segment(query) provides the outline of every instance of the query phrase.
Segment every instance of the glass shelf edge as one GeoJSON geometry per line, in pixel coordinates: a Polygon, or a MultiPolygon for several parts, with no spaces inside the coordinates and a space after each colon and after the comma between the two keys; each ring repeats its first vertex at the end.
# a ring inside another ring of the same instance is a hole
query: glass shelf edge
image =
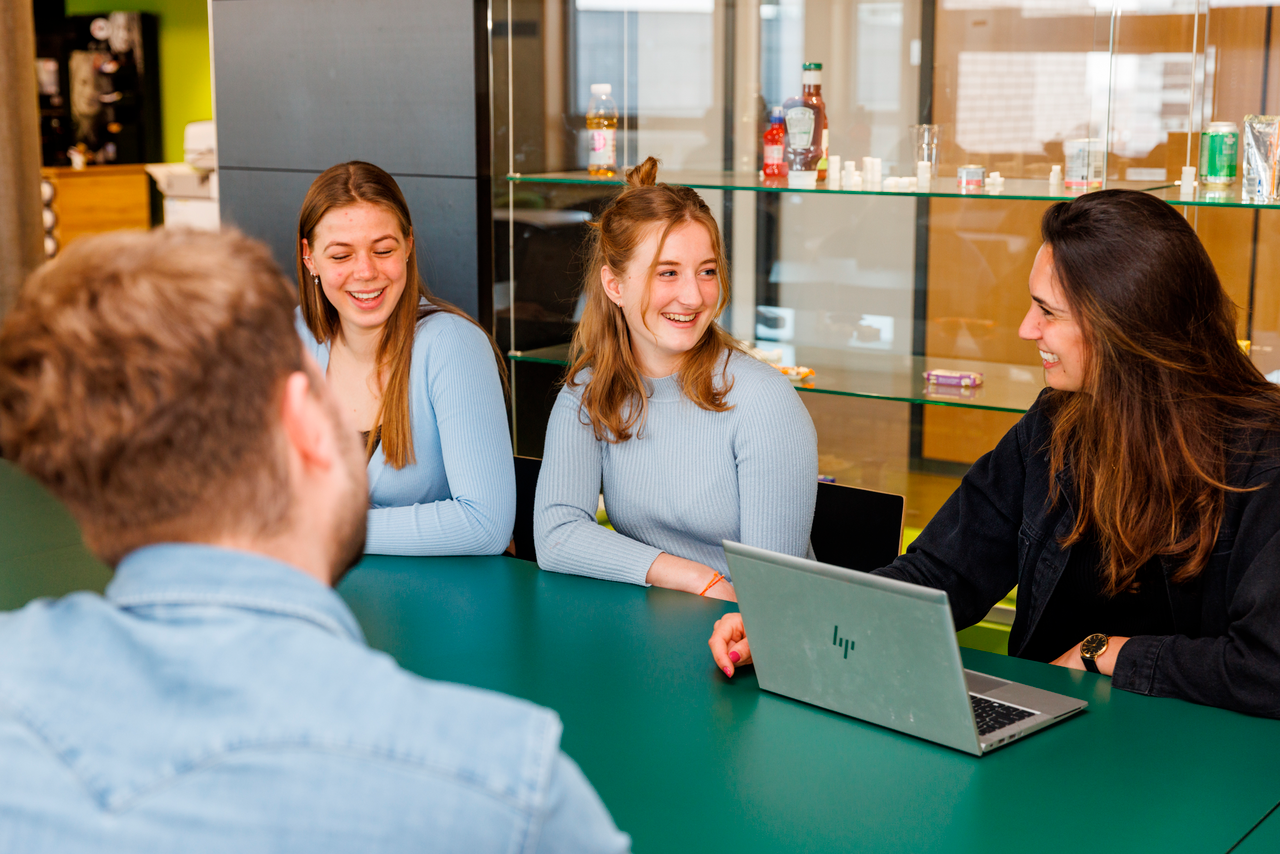
{"type": "MultiPolygon", "coordinates": [[[[1024,413],[1028,407],[1000,405],[979,401],[968,401],[961,399],[920,395],[868,392],[835,388],[809,387],[793,383],[793,388],[800,392],[879,401],[947,407],[1019,414],[1024,413]]],[[[507,352],[508,361],[526,363],[555,365],[568,368],[568,362],[547,352],[562,348],[553,346],[536,350],[507,352]]]]}
{"type": "Polygon", "coordinates": [[[793,383],[793,387],[799,392],[847,397],[869,400],[948,407],[1020,414],[1027,412],[1026,408],[1008,407],[960,400],[956,399],[952,400],[935,398],[877,394],[873,393],[820,388],[797,385],[793,383]]]}
{"type": "MultiPolygon", "coordinates": [[[[1016,190],[1021,185],[1047,183],[1041,179],[1007,179],[1006,190],[999,192],[963,192],[949,189],[924,192],[908,190],[850,190],[821,187],[809,189],[784,186],[764,186],[758,183],[760,179],[750,173],[718,173],[722,176],[736,176],[731,179],[715,179],[712,173],[682,173],[673,171],[666,176],[671,183],[698,189],[729,191],[785,193],[840,196],[884,196],[895,197],[1045,201],[1068,201],[1083,193],[1064,193],[1052,194],[1016,190]]],[[[1150,193],[1173,206],[1185,206],[1254,209],[1280,209],[1280,202],[1246,201],[1235,195],[1227,199],[1205,199],[1200,191],[1195,198],[1183,198],[1176,184],[1170,183],[1109,181],[1105,189],[1128,189],[1150,193]]],[[[510,184],[527,184],[622,187],[625,183],[623,177],[601,178],[591,177],[583,173],[542,173],[532,174],[512,173],[505,177],[510,184]]],[[[950,177],[938,179],[950,182],[950,177]]]]}

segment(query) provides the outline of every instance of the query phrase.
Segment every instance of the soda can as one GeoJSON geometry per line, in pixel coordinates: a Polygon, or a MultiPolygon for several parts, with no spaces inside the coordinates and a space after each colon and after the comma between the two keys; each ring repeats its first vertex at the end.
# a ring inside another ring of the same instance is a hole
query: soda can
{"type": "Polygon", "coordinates": [[[1200,180],[1206,185],[1229,186],[1234,182],[1237,170],[1239,135],[1235,122],[1213,122],[1201,133],[1199,167],[1200,180]]]}

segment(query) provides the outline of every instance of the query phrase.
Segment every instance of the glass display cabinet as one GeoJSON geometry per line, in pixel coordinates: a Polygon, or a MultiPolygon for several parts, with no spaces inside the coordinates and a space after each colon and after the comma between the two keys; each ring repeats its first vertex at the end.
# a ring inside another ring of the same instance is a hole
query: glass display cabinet
{"type": "Polygon", "coordinates": [[[1052,181],[1054,166],[1091,168],[1094,187],[1142,189],[1179,207],[1201,236],[1241,314],[1239,336],[1262,370],[1280,380],[1280,210],[1242,192],[1242,178],[1229,187],[1180,186],[1184,167],[1198,164],[1200,134],[1211,123],[1280,112],[1274,8],[1247,0],[493,0],[491,36],[495,257],[495,336],[510,353],[517,453],[539,456],[547,414],[562,374],[582,288],[582,250],[593,217],[620,188],[622,170],[652,155],[662,160],[659,179],[696,187],[719,218],[731,265],[732,301],[721,321],[735,336],[816,373],[799,388],[818,430],[821,472],[842,483],[906,494],[908,529],[920,529],[952,491],[969,464],[992,446],[1033,402],[1043,385],[1036,347],[1018,338],[1041,215],[1049,204],[1086,190],[1052,181]],[[798,188],[762,175],[763,140],[771,108],[800,93],[805,62],[820,62],[831,154],[862,170],[863,158],[879,158],[882,181],[798,188]],[[589,176],[586,117],[592,84],[609,83],[618,107],[618,176],[589,176]],[[919,125],[937,125],[936,170],[927,190],[904,179],[917,177],[919,125]],[[978,388],[929,386],[922,374],[935,368],[982,372],[978,388]],[[964,188],[956,176],[967,165],[1004,179],[964,188]]]}

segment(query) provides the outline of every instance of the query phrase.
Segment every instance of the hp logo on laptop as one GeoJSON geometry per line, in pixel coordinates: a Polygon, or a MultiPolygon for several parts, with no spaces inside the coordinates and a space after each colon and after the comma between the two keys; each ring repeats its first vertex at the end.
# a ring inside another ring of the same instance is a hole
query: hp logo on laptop
{"type": "Polygon", "coordinates": [[[849,652],[853,650],[855,645],[855,641],[848,639],[839,637],[838,625],[834,627],[833,636],[833,645],[840,647],[844,650],[843,658],[847,660],[849,652]]]}

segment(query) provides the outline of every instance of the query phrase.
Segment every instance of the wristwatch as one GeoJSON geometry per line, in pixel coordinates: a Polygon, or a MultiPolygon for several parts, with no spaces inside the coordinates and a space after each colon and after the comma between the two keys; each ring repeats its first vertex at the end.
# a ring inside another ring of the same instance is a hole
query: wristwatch
{"type": "Polygon", "coordinates": [[[1080,653],[1084,666],[1088,671],[1096,674],[1100,672],[1095,660],[1106,651],[1110,639],[1106,634],[1096,633],[1091,635],[1082,641],[1080,648],[1080,653]]]}

